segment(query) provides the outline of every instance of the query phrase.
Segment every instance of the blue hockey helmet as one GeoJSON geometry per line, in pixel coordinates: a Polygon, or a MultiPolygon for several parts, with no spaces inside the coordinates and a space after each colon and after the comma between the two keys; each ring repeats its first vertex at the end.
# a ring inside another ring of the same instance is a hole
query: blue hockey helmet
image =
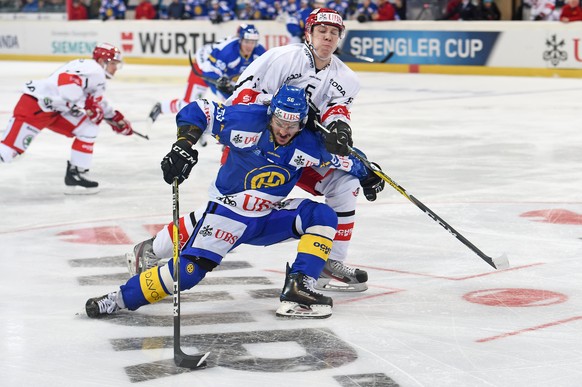
{"type": "Polygon", "coordinates": [[[293,122],[300,122],[300,127],[305,126],[307,120],[309,109],[305,90],[300,88],[283,84],[283,85],[272,98],[268,111],[269,115],[278,117],[281,120],[293,122]]]}
{"type": "Polygon", "coordinates": [[[241,24],[239,27],[237,32],[239,39],[252,40],[258,41],[259,39],[259,33],[255,26],[252,24],[241,24]]]}

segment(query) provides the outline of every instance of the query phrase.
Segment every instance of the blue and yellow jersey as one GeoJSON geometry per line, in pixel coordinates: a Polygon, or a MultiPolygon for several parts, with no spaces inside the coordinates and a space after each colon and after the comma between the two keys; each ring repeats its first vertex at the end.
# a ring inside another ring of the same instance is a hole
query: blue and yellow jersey
{"type": "Polygon", "coordinates": [[[178,113],[176,120],[178,126],[194,125],[211,134],[221,143],[230,147],[230,154],[225,164],[220,168],[215,181],[210,190],[210,200],[229,206],[234,211],[249,216],[261,216],[280,204],[297,183],[303,168],[310,167],[325,167],[341,169],[361,179],[368,173],[364,165],[358,160],[350,156],[344,157],[330,154],[325,148],[321,135],[308,129],[301,130],[286,146],[277,145],[268,127],[270,118],[267,106],[254,104],[226,106],[220,103],[197,100],[188,105],[178,113]]]}

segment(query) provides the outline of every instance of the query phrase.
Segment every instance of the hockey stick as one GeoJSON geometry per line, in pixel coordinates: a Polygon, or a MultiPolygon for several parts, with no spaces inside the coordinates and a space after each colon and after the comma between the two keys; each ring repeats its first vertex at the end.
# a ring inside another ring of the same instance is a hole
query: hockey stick
{"type": "Polygon", "coordinates": [[[339,55],[346,55],[361,60],[371,63],[385,63],[391,59],[394,54],[394,52],[388,52],[388,54],[383,58],[379,61],[377,61],[374,59],[370,57],[365,56],[342,51],[338,48],[336,52],[339,55]]]}
{"type": "Polygon", "coordinates": [[[187,355],[182,351],[180,341],[181,334],[180,333],[180,261],[179,252],[180,248],[179,233],[179,200],[178,179],[174,178],[172,186],[173,198],[173,266],[173,315],[174,337],[174,362],[179,367],[194,369],[202,368],[206,366],[205,360],[211,352],[203,354],[195,355],[187,355]]]}
{"type": "Polygon", "coordinates": [[[138,136],[147,140],[149,140],[149,136],[147,134],[143,134],[134,130],[133,129],[133,134],[137,135],[138,136]]]}
{"type": "MultiPolygon", "coordinates": [[[[365,166],[390,185],[397,191],[409,200],[424,212],[432,219],[466,246],[470,248],[475,253],[483,260],[495,269],[505,269],[509,268],[509,262],[506,254],[502,254],[502,256],[495,258],[490,257],[485,254],[439,216],[419,200],[412,195],[407,193],[405,189],[394,181],[381,170],[375,166],[366,158],[350,147],[349,151],[351,155],[361,161],[365,166]]],[[[324,132],[329,133],[329,131],[317,121],[314,123],[324,132]]]]}

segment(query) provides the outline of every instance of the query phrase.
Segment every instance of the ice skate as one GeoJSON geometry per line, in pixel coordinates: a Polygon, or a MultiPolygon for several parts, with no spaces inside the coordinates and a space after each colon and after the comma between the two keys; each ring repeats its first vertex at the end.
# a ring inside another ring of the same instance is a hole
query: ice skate
{"type": "Polygon", "coordinates": [[[328,259],[315,287],[318,290],[346,292],[361,292],[367,290],[367,284],[368,276],[366,271],[344,265],[342,262],[335,260],[328,259]]]}
{"type": "Polygon", "coordinates": [[[137,244],[134,248],[133,253],[127,253],[126,258],[129,274],[132,276],[139,274],[157,265],[162,260],[153,253],[153,242],[155,238],[154,237],[137,244]]]}
{"type": "Polygon", "coordinates": [[[162,112],[161,105],[159,102],[154,105],[149,114],[149,119],[150,119],[152,123],[154,123],[162,112]]]}
{"type": "Polygon", "coordinates": [[[327,318],[331,316],[333,303],[332,299],[314,291],[315,279],[302,273],[297,273],[289,274],[290,269],[287,265],[287,272],[285,284],[280,296],[281,306],[276,310],[276,315],[281,317],[302,318],[327,318]]]}
{"type": "Polygon", "coordinates": [[[99,318],[105,315],[113,314],[119,310],[125,308],[122,297],[120,292],[116,291],[99,297],[92,298],[87,301],[85,306],[88,317],[93,318],[99,318]]]}
{"type": "Polygon", "coordinates": [[[99,193],[98,182],[89,180],[87,177],[88,170],[81,169],[67,161],[67,169],[64,181],[66,186],[65,194],[76,195],[84,195],[99,193]]]}

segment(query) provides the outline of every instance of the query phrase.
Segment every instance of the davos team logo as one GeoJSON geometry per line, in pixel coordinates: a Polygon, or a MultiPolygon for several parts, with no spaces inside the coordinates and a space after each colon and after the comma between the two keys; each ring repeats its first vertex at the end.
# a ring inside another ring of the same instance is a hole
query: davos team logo
{"type": "Polygon", "coordinates": [[[271,165],[251,170],[245,177],[245,190],[250,189],[262,189],[281,186],[290,180],[290,176],[289,171],[281,167],[271,165]]]}
{"type": "Polygon", "coordinates": [[[213,228],[211,226],[207,225],[208,226],[204,226],[199,232],[199,233],[202,237],[206,237],[211,236],[213,232],[213,228]]]}
{"type": "Polygon", "coordinates": [[[559,42],[555,33],[551,38],[546,40],[546,45],[549,49],[543,52],[543,60],[547,62],[549,61],[553,66],[557,66],[561,61],[565,61],[568,59],[568,55],[566,51],[561,49],[565,47],[565,42],[562,38],[559,42]]]}
{"type": "Polygon", "coordinates": [[[314,166],[315,165],[319,165],[320,160],[315,158],[304,152],[298,149],[296,149],[291,159],[290,164],[298,168],[314,166]]]}

